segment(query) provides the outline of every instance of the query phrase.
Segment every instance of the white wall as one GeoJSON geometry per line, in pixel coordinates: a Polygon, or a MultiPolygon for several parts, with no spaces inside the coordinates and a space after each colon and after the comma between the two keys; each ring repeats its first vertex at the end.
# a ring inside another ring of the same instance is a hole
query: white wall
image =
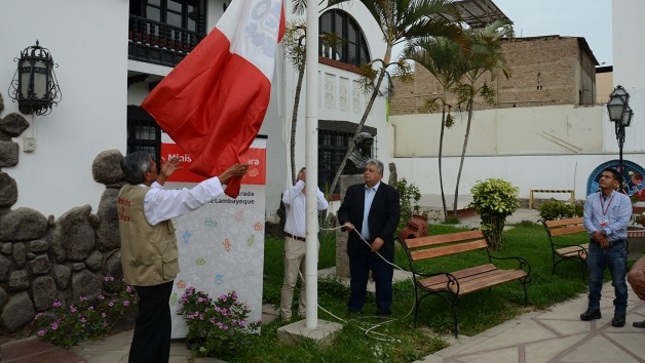
{"type": "MultiPolygon", "coordinates": [[[[632,122],[632,126],[626,130],[625,150],[645,152],[645,74],[644,70],[645,64],[645,23],[642,19],[645,15],[645,3],[641,0],[612,0],[612,39],[614,64],[613,69],[613,86],[622,85],[630,94],[629,104],[635,113],[632,122]]],[[[617,150],[613,128],[606,132],[606,140],[612,141],[610,150],[617,150]]]]}
{"type": "MultiPolygon", "coordinates": [[[[576,107],[566,105],[532,108],[514,108],[479,111],[474,113],[466,155],[482,155],[486,156],[528,154],[574,154],[584,152],[603,152],[603,116],[606,108],[600,106],[584,107],[576,107]]],[[[441,113],[432,114],[402,115],[389,117],[393,126],[394,157],[414,157],[437,156],[439,151],[439,140],[441,121],[441,113]]],[[[443,155],[448,156],[461,155],[468,115],[456,113],[454,126],[445,129],[443,155]]]]}
{"type": "MultiPolygon", "coordinates": [[[[528,198],[530,189],[574,189],[578,200],[585,197],[587,180],[592,171],[603,162],[619,158],[617,151],[606,150],[605,140],[615,146],[613,129],[605,126],[614,126],[606,120],[606,110],[604,106],[584,107],[562,106],[519,108],[480,111],[475,114],[459,189],[460,196],[470,194],[470,190],[477,181],[488,178],[501,178],[509,181],[520,188],[520,197],[528,198]],[[610,136],[604,135],[608,130],[612,132],[610,136]]],[[[439,134],[440,115],[392,116],[395,161],[399,177],[415,183],[423,194],[440,194],[437,159],[439,134]]],[[[465,125],[465,120],[457,120],[455,127],[446,131],[443,162],[444,190],[447,195],[454,195],[465,125]]],[[[624,159],[645,166],[645,156],[637,146],[625,150],[624,159]]],[[[549,198],[566,199],[568,195],[554,195],[543,196],[549,198]]]]}
{"type": "Polygon", "coordinates": [[[12,207],[29,207],[57,217],[75,206],[90,204],[95,212],[104,187],[93,180],[91,170],[93,159],[102,151],[115,148],[124,150],[126,137],[126,103],[128,0],[101,0],[87,1],[65,0],[0,0],[0,33],[2,37],[0,52],[0,90],[6,106],[0,117],[19,111],[17,103],[13,103],[6,92],[16,69],[15,59],[23,49],[39,40],[41,46],[48,48],[59,67],[55,69],[63,95],[62,102],[47,116],[25,116],[31,125],[19,138],[14,139],[20,146],[19,165],[1,169],[17,181],[18,189],[18,203],[12,207]],[[22,136],[35,137],[36,151],[29,153],[22,152],[22,136]]]}

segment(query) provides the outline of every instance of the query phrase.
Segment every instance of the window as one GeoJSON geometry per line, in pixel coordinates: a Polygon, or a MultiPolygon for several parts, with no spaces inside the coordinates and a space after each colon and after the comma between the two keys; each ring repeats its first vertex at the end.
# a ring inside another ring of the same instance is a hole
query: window
{"type": "Polygon", "coordinates": [[[319,19],[319,33],[321,36],[319,48],[319,55],[330,59],[357,66],[366,64],[371,60],[365,36],[358,24],[349,14],[341,10],[336,9],[325,12],[319,19]]]}
{"type": "Polygon", "coordinates": [[[206,15],[204,0],[131,0],[130,11],[131,15],[141,16],[149,20],[185,30],[196,32],[201,34],[205,34],[205,13],[206,15]]]}
{"type": "Polygon", "coordinates": [[[137,106],[128,106],[127,115],[127,154],[137,151],[144,151],[151,155],[157,162],[160,168],[159,162],[161,154],[161,130],[152,116],[151,116],[144,110],[137,106]]]}
{"type": "Polygon", "coordinates": [[[128,53],[130,59],[170,66],[175,66],[206,36],[206,0],[130,0],[129,33],[128,31],[129,47],[128,53]]]}

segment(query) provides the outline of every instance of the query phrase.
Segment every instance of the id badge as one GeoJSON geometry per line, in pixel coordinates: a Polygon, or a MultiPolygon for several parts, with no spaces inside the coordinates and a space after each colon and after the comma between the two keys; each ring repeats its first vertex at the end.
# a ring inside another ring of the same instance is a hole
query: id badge
{"type": "Polygon", "coordinates": [[[606,220],[604,220],[600,222],[600,226],[602,227],[606,227],[608,225],[608,221],[606,220]]]}

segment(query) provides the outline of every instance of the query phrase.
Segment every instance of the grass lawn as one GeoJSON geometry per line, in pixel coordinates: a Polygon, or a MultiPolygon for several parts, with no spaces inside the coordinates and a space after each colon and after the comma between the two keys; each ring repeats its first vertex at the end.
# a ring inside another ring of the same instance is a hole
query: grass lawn
{"type": "MultiPolygon", "coordinates": [[[[376,310],[374,300],[369,294],[363,316],[347,316],[346,305],[350,290],[334,278],[318,280],[319,319],[343,323],[344,327],[333,344],[327,347],[319,347],[311,342],[304,342],[295,347],[288,347],[277,339],[276,330],[284,324],[279,320],[263,326],[261,334],[253,338],[252,347],[237,357],[221,357],[231,362],[412,362],[447,346],[440,336],[452,334],[453,322],[449,307],[441,298],[427,297],[420,307],[417,328],[413,326],[414,293],[412,284],[409,280],[396,283],[394,289],[393,315],[387,320],[371,316],[376,310]]],[[[524,306],[524,294],[520,282],[509,283],[487,290],[473,293],[464,297],[458,306],[460,335],[474,335],[528,311],[546,308],[555,303],[566,300],[586,291],[587,284],[582,281],[578,264],[564,262],[559,265],[556,274],[551,273],[552,265],[551,252],[547,235],[542,225],[523,223],[504,233],[502,249],[493,253],[500,256],[522,256],[530,263],[532,281],[528,286],[529,305],[524,306]]],[[[279,304],[283,272],[282,253],[284,239],[267,237],[265,244],[264,288],[263,303],[279,304]]],[[[427,265],[428,271],[452,271],[460,266],[472,266],[484,262],[485,253],[457,257],[438,259],[427,265]]],[[[320,239],[319,269],[334,266],[336,250],[334,232],[329,233],[322,231],[320,239]]],[[[452,225],[430,225],[429,234],[437,234],[459,231],[452,225]]],[[[394,263],[406,270],[409,266],[405,253],[398,247],[394,263]]],[[[582,234],[566,237],[578,242],[586,238],[582,234]]],[[[497,266],[504,268],[516,268],[518,264],[504,265],[501,260],[497,266]]]]}

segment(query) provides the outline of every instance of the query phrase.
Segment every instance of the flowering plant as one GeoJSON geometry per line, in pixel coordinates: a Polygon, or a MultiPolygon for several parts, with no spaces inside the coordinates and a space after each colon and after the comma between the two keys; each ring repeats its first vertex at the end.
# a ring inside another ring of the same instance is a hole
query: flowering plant
{"type": "Polygon", "coordinates": [[[250,311],[245,304],[238,301],[236,291],[221,296],[216,300],[212,300],[204,291],[196,291],[194,287],[188,287],[180,300],[181,306],[177,312],[183,318],[189,329],[186,339],[190,344],[191,348],[203,356],[212,356],[225,357],[235,353],[249,343],[249,333],[257,331],[260,325],[260,321],[252,322],[247,321],[250,311]]]}
{"type": "MultiPolygon", "coordinates": [[[[125,317],[132,316],[137,310],[138,300],[134,288],[128,285],[118,294],[110,296],[100,295],[93,302],[84,296],[79,297],[78,303],[67,305],[58,300],[54,301],[51,309],[43,313],[38,313],[34,319],[36,335],[43,340],[48,341],[67,349],[89,338],[95,338],[108,335],[115,324],[125,317]]],[[[104,276],[106,284],[113,284],[115,278],[108,276],[104,276]]]]}

